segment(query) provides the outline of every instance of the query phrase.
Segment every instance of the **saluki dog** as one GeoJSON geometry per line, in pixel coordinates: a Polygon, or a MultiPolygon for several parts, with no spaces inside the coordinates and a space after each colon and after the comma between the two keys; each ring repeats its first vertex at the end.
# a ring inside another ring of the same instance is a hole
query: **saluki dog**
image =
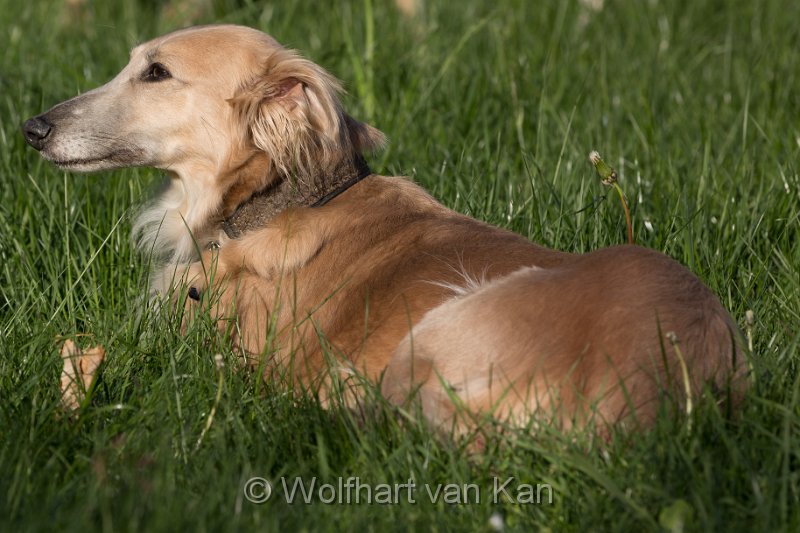
{"type": "Polygon", "coordinates": [[[633,418],[645,427],[657,414],[660,397],[671,396],[681,405],[708,390],[736,403],[747,387],[746,366],[736,324],[717,299],[691,271],[660,252],[628,244],[576,255],[541,247],[520,236],[449,210],[409,179],[372,174],[363,156],[385,144],[382,132],[345,114],[339,100],[340,84],[323,69],[259,31],[244,27],[221,25],[182,29],[133,48],[128,65],[107,84],[60,104],[23,124],[26,141],[57,166],[80,173],[141,165],[165,170],[170,185],[138,218],[133,226],[140,247],[161,259],[152,283],[168,298],[182,282],[186,320],[205,308],[251,365],[266,360],[268,370],[281,369],[328,400],[334,380],[354,373],[374,382],[391,402],[418,401],[424,416],[440,427],[466,428],[476,415],[490,415],[520,424],[540,415],[565,428],[584,428],[592,419],[608,426],[633,418]]]}

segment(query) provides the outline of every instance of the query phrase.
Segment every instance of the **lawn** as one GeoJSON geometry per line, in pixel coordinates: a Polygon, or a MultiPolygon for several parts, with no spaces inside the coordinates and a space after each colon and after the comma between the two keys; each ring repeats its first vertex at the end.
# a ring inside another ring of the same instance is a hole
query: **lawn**
{"type": "Polygon", "coordinates": [[[469,530],[603,530],[772,531],[800,529],[800,223],[800,1],[608,0],[599,11],[577,1],[424,1],[417,17],[403,17],[391,1],[216,0],[204,11],[182,15],[179,1],[88,2],[83,8],[68,9],[69,2],[0,0],[0,426],[0,530],[283,530],[469,530]],[[615,434],[608,444],[545,427],[489,437],[485,451],[476,455],[416,422],[401,422],[373,397],[358,414],[342,409],[323,410],[315,400],[237,370],[230,347],[201,320],[183,337],[174,318],[145,311],[148,258],[131,251],[131,215],[159,187],[160,173],[142,168],[84,176],[58,171],[25,144],[18,128],[25,119],[110,79],[125,63],[133,45],[187,24],[228,21],[258,27],[317,62],[344,81],[348,111],[386,132],[391,143],[369,161],[380,174],[410,176],[454,210],[508,228],[546,246],[579,252],[625,241],[625,223],[615,192],[601,185],[586,157],[595,148],[618,170],[620,184],[630,200],[636,242],[676,257],[706,282],[752,339],[752,387],[737,415],[701,401],[689,418],[667,410],[646,433],[615,434]],[[108,356],[94,394],[75,419],[61,414],[58,347],[64,336],[105,346],[108,356]],[[374,503],[324,502],[352,477],[375,488],[374,503]],[[260,505],[245,498],[246,481],[255,476],[272,482],[273,496],[260,505]],[[307,490],[316,479],[315,493],[308,504],[284,491],[302,480],[307,490]],[[395,491],[391,502],[377,504],[379,483],[395,491]]]}

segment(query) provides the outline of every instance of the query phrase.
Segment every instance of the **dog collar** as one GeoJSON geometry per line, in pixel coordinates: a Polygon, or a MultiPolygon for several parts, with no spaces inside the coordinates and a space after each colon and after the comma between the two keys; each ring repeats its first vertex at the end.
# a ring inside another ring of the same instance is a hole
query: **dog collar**
{"type": "Polygon", "coordinates": [[[290,178],[285,178],[261,191],[256,193],[237,207],[233,213],[222,221],[221,226],[226,235],[231,239],[236,239],[251,230],[262,228],[276,216],[291,206],[305,206],[314,208],[323,206],[363,179],[371,175],[371,171],[362,155],[357,154],[351,159],[343,160],[321,179],[316,180],[316,185],[302,186],[290,178]]]}

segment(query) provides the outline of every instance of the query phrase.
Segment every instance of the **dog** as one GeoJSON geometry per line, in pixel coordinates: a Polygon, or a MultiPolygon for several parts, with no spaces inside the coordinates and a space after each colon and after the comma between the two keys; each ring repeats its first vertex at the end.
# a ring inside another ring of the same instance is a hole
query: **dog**
{"type": "Polygon", "coordinates": [[[686,408],[706,390],[737,404],[747,388],[747,368],[737,326],[716,297],[689,270],[660,252],[631,245],[610,247],[581,255],[546,249],[518,235],[451,211],[407,178],[375,175],[363,158],[386,142],[380,131],[347,115],[339,101],[340,83],[323,69],[256,29],[217,24],[177,31],[133,48],[128,65],[109,83],[65,102],[25,122],[22,130],[28,143],[61,168],[81,173],[141,165],[164,170],[170,184],[133,224],[139,248],[160,258],[153,284],[167,297],[184,287],[187,320],[205,308],[249,363],[283,371],[327,402],[337,379],[357,374],[380,386],[383,395],[398,406],[413,401],[436,427],[466,431],[480,416],[508,420],[518,426],[543,417],[562,428],[585,428],[600,421],[607,428],[633,420],[646,428],[659,412],[659,399],[667,395],[686,408]]]}

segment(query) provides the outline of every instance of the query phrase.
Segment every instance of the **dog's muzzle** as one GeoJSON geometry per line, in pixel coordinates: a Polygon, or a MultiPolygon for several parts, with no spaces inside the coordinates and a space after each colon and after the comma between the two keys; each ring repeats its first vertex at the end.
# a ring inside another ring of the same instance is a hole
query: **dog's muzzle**
{"type": "Polygon", "coordinates": [[[40,116],[26,120],[22,128],[25,139],[28,143],[38,151],[42,150],[52,130],[52,126],[47,120],[40,116]]]}

